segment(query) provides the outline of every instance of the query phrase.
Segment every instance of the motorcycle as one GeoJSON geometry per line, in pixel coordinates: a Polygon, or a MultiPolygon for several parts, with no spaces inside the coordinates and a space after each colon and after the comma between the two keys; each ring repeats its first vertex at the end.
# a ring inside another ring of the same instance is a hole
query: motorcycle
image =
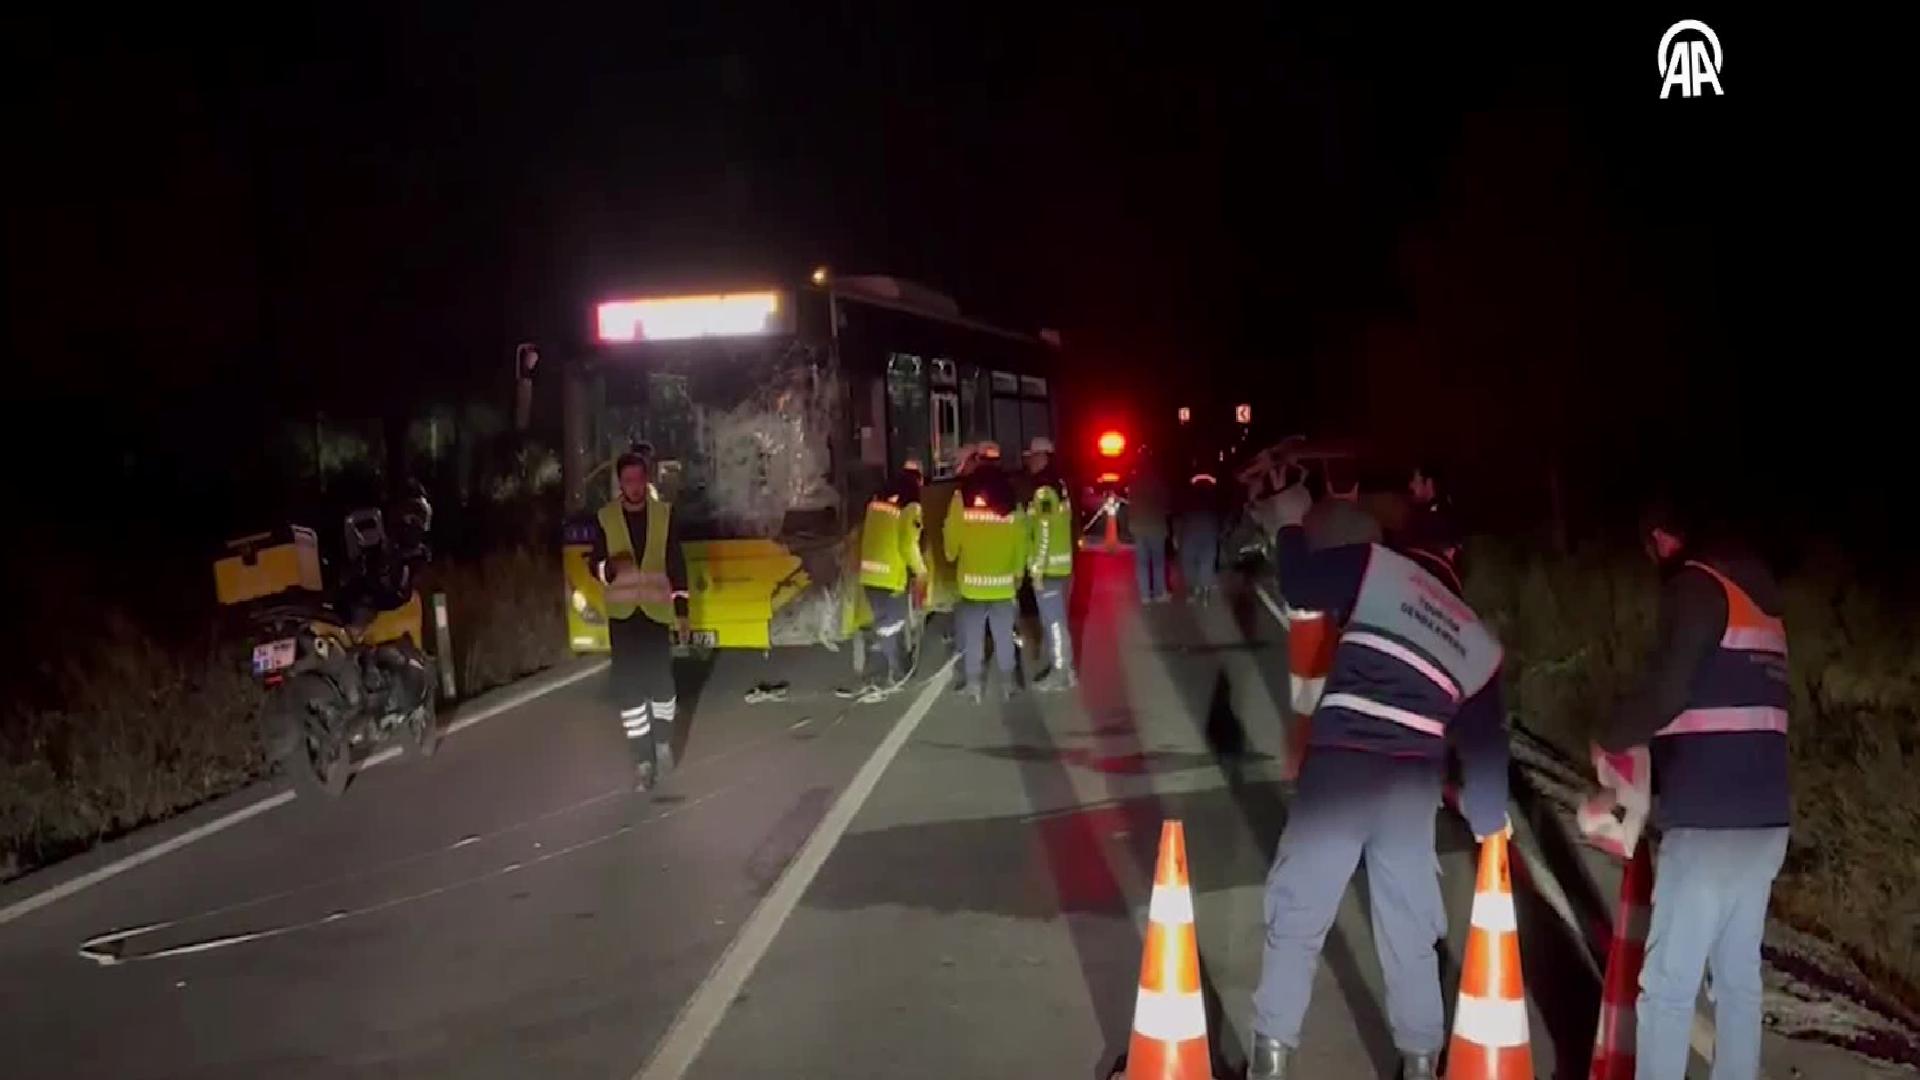
{"type": "Polygon", "coordinates": [[[338,797],[346,788],[356,758],[397,740],[409,755],[431,756],[439,741],[435,660],[423,651],[423,601],[415,579],[430,559],[431,505],[418,494],[395,509],[390,529],[388,516],[373,507],[354,510],[345,519],[346,563],[338,586],[331,594],[283,590],[253,600],[246,613],[252,626],[251,669],[267,692],[259,720],[265,752],[301,789],[338,797]]]}

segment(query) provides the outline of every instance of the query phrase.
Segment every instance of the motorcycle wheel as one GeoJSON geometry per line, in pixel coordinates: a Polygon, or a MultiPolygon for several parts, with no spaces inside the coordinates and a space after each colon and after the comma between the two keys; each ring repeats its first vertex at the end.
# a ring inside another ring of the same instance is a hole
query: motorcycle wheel
{"type": "Polygon", "coordinates": [[[301,792],[337,797],[346,789],[352,771],[349,745],[337,725],[329,723],[329,718],[346,706],[334,684],[315,672],[301,674],[283,684],[268,703],[268,748],[301,792]]]}

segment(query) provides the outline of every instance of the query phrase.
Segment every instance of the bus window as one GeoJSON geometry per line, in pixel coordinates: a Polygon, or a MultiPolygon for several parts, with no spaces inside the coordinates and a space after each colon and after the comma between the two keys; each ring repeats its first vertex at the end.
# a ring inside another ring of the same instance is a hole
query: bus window
{"type": "Polygon", "coordinates": [[[1027,400],[1021,403],[1023,433],[1027,442],[1038,436],[1045,436],[1051,438],[1053,434],[1049,407],[1046,402],[1027,400]]]}
{"type": "Polygon", "coordinates": [[[931,394],[932,418],[932,468],[935,476],[950,475],[958,463],[958,451],[962,440],[960,434],[960,404],[958,395],[951,391],[937,391],[931,394]]]}
{"type": "Polygon", "coordinates": [[[959,366],[960,416],[960,431],[963,442],[974,443],[994,438],[991,410],[991,401],[987,372],[972,365],[959,366]]]}
{"type": "Polygon", "coordinates": [[[1018,398],[995,395],[993,402],[993,436],[1001,445],[1004,453],[1016,453],[1026,445],[1021,422],[1021,403],[1018,398]]]}
{"type": "MultiPolygon", "coordinates": [[[[889,357],[887,373],[887,421],[890,469],[898,469],[908,456],[926,454],[929,446],[929,400],[923,380],[923,367],[921,357],[895,352],[889,357]]],[[[957,421],[948,432],[950,440],[957,428],[957,421]]],[[[947,361],[949,381],[951,383],[951,362],[947,361]]]]}
{"type": "Polygon", "coordinates": [[[1019,380],[1013,373],[994,371],[991,376],[991,385],[993,393],[997,395],[1014,395],[1019,393],[1019,380]]]}
{"type": "Polygon", "coordinates": [[[931,361],[931,380],[934,385],[941,386],[955,386],[958,382],[955,362],[949,358],[937,358],[931,361]]]}

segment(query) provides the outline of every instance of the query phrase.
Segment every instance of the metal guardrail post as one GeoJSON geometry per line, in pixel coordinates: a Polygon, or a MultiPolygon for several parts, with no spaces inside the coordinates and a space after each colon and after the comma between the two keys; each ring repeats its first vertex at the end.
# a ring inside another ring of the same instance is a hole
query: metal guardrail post
{"type": "Polygon", "coordinates": [[[447,599],[445,593],[435,592],[431,598],[435,631],[435,653],[440,679],[442,697],[449,699],[457,699],[457,687],[453,660],[447,599]]]}

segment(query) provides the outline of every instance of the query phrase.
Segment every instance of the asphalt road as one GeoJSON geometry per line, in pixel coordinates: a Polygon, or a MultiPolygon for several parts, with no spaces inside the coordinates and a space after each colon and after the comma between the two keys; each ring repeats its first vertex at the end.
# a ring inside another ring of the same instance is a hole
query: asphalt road
{"type": "MultiPolygon", "coordinates": [[[[632,1077],[1102,1077],[1127,1043],[1155,845],[1163,818],[1186,822],[1213,1039],[1222,1076],[1241,1064],[1261,938],[1261,886],[1289,793],[1281,779],[1285,651],[1279,626],[1244,592],[1210,608],[1136,607],[1125,557],[1085,557],[1074,604],[1083,651],[1081,691],[974,708],[947,691],[937,644],[916,688],[880,705],[847,704],[826,692],[846,671],[846,654],[735,655],[681,670],[687,739],[683,768],[655,799],[628,793],[624,749],[598,673],[459,733],[432,759],[365,771],[338,803],[296,800],[0,925],[0,1071],[11,1077],[526,1077],[625,1080],[632,1077]],[[744,691],[763,677],[792,681],[790,701],[749,706],[744,691]]],[[[1323,958],[1302,1051],[1305,1076],[1391,1076],[1394,1061],[1360,880],[1351,890],[1323,958]]],[[[1597,993],[1555,915],[1528,895],[1519,903],[1539,1076],[1584,1076],[1597,993]]],[[[1440,861],[1459,955],[1473,883],[1472,840],[1446,815],[1440,861]]]]}

